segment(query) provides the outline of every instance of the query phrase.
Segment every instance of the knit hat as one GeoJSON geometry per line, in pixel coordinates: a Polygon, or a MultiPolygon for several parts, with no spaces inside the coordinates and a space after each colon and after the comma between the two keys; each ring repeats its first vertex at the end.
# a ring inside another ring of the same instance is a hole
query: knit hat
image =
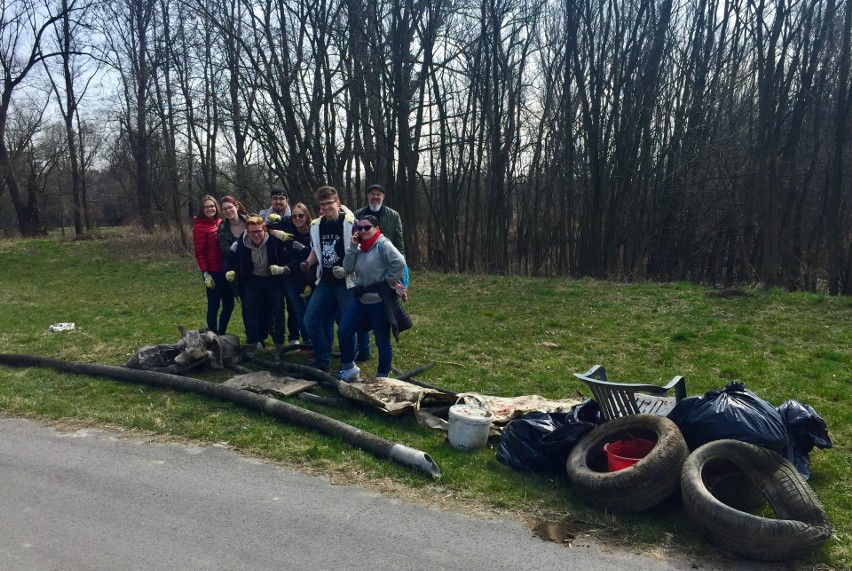
{"type": "Polygon", "coordinates": [[[270,191],[270,195],[273,196],[284,196],[285,198],[289,198],[288,192],[282,187],[272,187],[270,191]]]}

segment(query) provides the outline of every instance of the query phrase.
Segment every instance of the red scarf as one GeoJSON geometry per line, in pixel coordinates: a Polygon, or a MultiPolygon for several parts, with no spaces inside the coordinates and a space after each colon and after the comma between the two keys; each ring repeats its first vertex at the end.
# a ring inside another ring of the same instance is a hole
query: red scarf
{"type": "Polygon", "coordinates": [[[370,248],[378,239],[381,235],[381,230],[377,228],[377,232],[373,236],[373,237],[361,242],[359,246],[362,251],[366,253],[370,248]]]}

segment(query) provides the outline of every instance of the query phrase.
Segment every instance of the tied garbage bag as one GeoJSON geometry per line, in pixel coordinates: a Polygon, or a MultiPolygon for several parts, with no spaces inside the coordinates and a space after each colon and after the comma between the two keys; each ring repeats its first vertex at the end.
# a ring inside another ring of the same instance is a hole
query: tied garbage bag
{"type": "Polygon", "coordinates": [[[786,426],[788,437],[788,442],[785,457],[792,462],[806,481],[810,476],[810,460],[809,453],[815,446],[821,449],[832,448],[832,443],[827,431],[826,423],[811,406],[791,399],[787,401],[777,408],[786,426]]]}
{"type": "Polygon", "coordinates": [[[500,462],[516,470],[527,471],[562,470],[573,447],[582,437],[603,421],[598,405],[594,400],[588,399],[570,408],[569,413],[555,413],[533,412],[511,421],[504,427],[496,456],[500,462]]]}
{"type": "Polygon", "coordinates": [[[773,406],[745,388],[742,382],[729,382],[723,389],[712,390],[699,397],[688,397],[679,401],[668,416],[681,430],[690,450],[694,450],[707,442],[724,439],[734,439],[770,449],[783,455],[787,444],[787,430],[781,415],[773,406]]]}

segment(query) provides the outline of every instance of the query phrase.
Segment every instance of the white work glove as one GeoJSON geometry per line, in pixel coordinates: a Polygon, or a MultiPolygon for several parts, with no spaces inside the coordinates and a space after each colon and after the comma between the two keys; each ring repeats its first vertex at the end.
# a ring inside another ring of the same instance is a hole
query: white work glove
{"type": "Polygon", "coordinates": [[[301,251],[305,249],[306,247],[303,243],[294,240],[292,246],[296,251],[301,251]]]}
{"type": "Polygon", "coordinates": [[[235,279],[236,275],[235,276],[235,271],[231,270],[231,271],[226,272],[225,276],[227,281],[232,283],[235,279]]]}
{"type": "Polygon", "coordinates": [[[281,216],[276,213],[272,212],[267,215],[267,221],[274,223],[280,222],[281,220],[281,216]]]}
{"type": "Polygon", "coordinates": [[[302,272],[307,273],[310,269],[310,264],[308,261],[304,261],[300,263],[300,268],[302,272]]]}
{"type": "Polygon", "coordinates": [[[276,230],[272,229],[274,230],[269,230],[269,234],[279,240],[285,242],[293,240],[293,234],[280,230],[276,230]]]}
{"type": "Polygon", "coordinates": [[[340,279],[344,278],[346,274],[345,270],[340,266],[334,266],[332,269],[332,273],[335,278],[340,279]]]}
{"type": "Polygon", "coordinates": [[[285,266],[271,265],[269,267],[270,274],[274,276],[285,275],[289,273],[289,269],[285,266]]]}
{"type": "Polygon", "coordinates": [[[204,272],[203,275],[203,280],[205,284],[205,286],[209,289],[213,289],[215,288],[215,284],[214,280],[209,272],[204,272]]]}

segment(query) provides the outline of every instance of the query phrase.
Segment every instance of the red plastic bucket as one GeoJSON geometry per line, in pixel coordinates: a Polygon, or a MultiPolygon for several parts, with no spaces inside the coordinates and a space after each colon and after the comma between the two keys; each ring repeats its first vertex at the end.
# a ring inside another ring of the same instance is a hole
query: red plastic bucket
{"type": "Polygon", "coordinates": [[[626,440],[605,444],[603,448],[607,456],[608,466],[609,472],[621,470],[632,466],[647,455],[657,445],[654,441],[638,438],[636,439],[626,440]]]}

